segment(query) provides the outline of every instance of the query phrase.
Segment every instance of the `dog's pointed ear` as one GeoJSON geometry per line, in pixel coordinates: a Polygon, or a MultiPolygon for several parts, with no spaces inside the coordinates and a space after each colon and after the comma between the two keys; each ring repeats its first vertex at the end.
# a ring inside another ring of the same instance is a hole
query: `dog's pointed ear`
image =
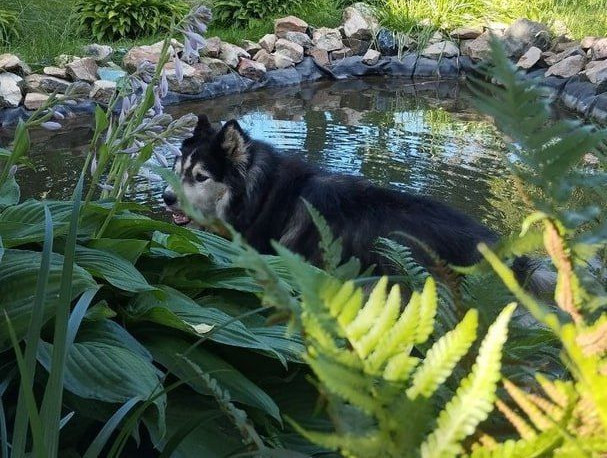
{"type": "Polygon", "coordinates": [[[250,140],[248,136],[241,127],[237,121],[233,119],[225,123],[217,136],[218,143],[228,159],[235,165],[238,167],[245,167],[249,158],[248,145],[250,140]]]}
{"type": "Polygon", "coordinates": [[[204,136],[211,134],[214,130],[207,115],[203,114],[198,115],[198,121],[196,126],[194,130],[193,137],[197,137],[204,136]]]}

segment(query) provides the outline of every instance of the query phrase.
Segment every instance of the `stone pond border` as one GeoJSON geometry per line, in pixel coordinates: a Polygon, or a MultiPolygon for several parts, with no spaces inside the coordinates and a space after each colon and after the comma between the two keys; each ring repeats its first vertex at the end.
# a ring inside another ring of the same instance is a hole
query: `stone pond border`
{"type": "MultiPolygon", "coordinates": [[[[550,90],[550,100],[560,102],[583,117],[607,123],[607,38],[587,37],[580,41],[572,40],[565,35],[552,37],[546,25],[520,18],[511,25],[493,24],[486,27],[466,27],[453,30],[447,35],[437,31],[424,49],[407,52],[407,46],[414,45],[408,37],[396,39],[394,34],[380,26],[371,9],[365,3],[357,3],[344,10],[342,26],[334,29],[324,27],[313,29],[301,19],[291,16],[276,20],[273,34],[266,35],[257,42],[244,40],[242,47],[223,42],[217,37],[209,38],[197,61],[183,62],[183,79],[177,80],[173,63],[166,64],[165,70],[170,90],[163,103],[173,104],[185,101],[202,100],[266,88],[277,88],[325,79],[341,80],[369,76],[394,77],[411,80],[455,80],[473,72],[489,55],[491,34],[501,39],[510,57],[525,74],[550,90]]],[[[72,105],[60,105],[57,109],[66,117],[94,111],[96,104],[106,104],[116,89],[117,81],[128,73],[135,71],[142,62],[157,63],[162,43],[133,47],[123,57],[121,67],[111,63],[114,51],[110,46],[88,45],[82,51],[86,57],[58,56],[55,67],[45,67],[42,74],[32,73],[29,67],[13,54],[0,54],[0,127],[9,127],[43,104],[51,92],[63,93],[74,88],[89,96],[72,105]]],[[[174,39],[172,45],[178,50],[182,45],[174,39]]]]}

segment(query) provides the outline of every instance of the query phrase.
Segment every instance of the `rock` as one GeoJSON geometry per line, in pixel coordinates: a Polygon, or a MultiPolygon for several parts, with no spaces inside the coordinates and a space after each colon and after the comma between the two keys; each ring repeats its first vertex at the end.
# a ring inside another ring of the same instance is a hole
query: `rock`
{"type": "Polygon", "coordinates": [[[361,40],[354,38],[345,38],[343,40],[344,46],[350,48],[354,55],[364,55],[370,46],[371,42],[366,40],[361,40]]]}
{"type": "Polygon", "coordinates": [[[316,63],[322,66],[326,66],[330,63],[329,58],[328,52],[326,50],[318,48],[312,48],[309,53],[309,55],[313,58],[316,63]]]}
{"type": "Polygon", "coordinates": [[[598,39],[598,38],[593,36],[587,36],[581,40],[581,47],[585,50],[591,49],[593,45],[598,39]]]}
{"type": "Polygon", "coordinates": [[[332,62],[333,61],[337,60],[341,60],[347,57],[351,57],[353,54],[352,50],[349,48],[341,48],[343,49],[333,51],[330,53],[332,62]]]}
{"type": "Polygon", "coordinates": [[[602,60],[600,61],[592,61],[588,63],[584,72],[586,76],[590,82],[599,86],[598,92],[605,92],[607,84],[607,60],[602,60]]]}
{"type": "Polygon", "coordinates": [[[453,42],[447,41],[442,41],[437,43],[430,45],[423,50],[421,54],[423,56],[436,59],[443,57],[454,57],[458,56],[460,52],[458,47],[453,42]]]}
{"type": "Polygon", "coordinates": [[[83,47],[82,49],[83,55],[94,58],[98,64],[102,64],[106,63],[110,61],[114,52],[112,47],[107,45],[91,44],[83,47]]]}
{"type": "Polygon", "coordinates": [[[304,21],[294,16],[289,16],[275,20],[274,25],[274,31],[277,38],[284,38],[287,32],[295,32],[306,33],[308,28],[308,24],[304,21]]]}
{"type": "Polygon", "coordinates": [[[277,68],[275,58],[275,56],[264,49],[257,52],[253,59],[259,63],[263,64],[267,71],[273,70],[277,68]]]}
{"type": "Polygon", "coordinates": [[[112,81],[116,82],[121,79],[127,76],[127,73],[123,70],[119,68],[109,67],[99,67],[97,73],[101,80],[112,81]]]}
{"type": "Polygon", "coordinates": [[[203,62],[197,62],[191,65],[194,69],[198,75],[206,81],[211,81],[214,77],[215,76],[209,65],[203,62]]]}
{"type": "Polygon", "coordinates": [[[262,49],[260,45],[256,42],[249,40],[243,40],[243,49],[252,57],[254,57],[257,52],[262,49]]]}
{"type": "Polygon", "coordinates": [[[347,38],[353,38],[361,40],[371,40],[375,33],[375,31],[378,27],[378,21],[372,16],[368,16],[366,17],[360,9],[353,6],[345,8],[343,15],[343,21],[344,33],[347,38]]]}
{"type": "Polygon", "coordinates": [[[92,88],[92,84],[85,81],[75,81],[68,86],[66,93],[69,93],[72,98],[81,99],[85,99],[89,97],[90,92],[92,88]]]}
{"type": "Polygon", "coordinates": [[[277,69],[282,69],[290,67],[292,67],[296,64],[289,57],[283,54],[279,53],[275,53],[274,55],[274,59],[275,63],[277,69]]]}
{"type": "Polygon", "coordinates": [[[593,60],[599,60],[607,58],[607,38],[602,38],[595,40],[590,49],[593,60]]]}
{"type": "Polygon", "coordinates": [[[342,38],[340,32],[336,29],[322,27],[315,30],[313,34],[313,42],[316,48],[323,49],[327,51],[332,51],[344,48],[342,38]]]}
{"type": "Polygon", "coordinates": [[[210,70],[213,77],[221,76],[230,72],[230,67],[226,63],[219,59],[211,58],[207,57],[203,57],[200,62],[206,65],[210,70]]]}
{"type": "Polygon", "coordinates": [[[201,56],[215,58],[219,58],[221,50],[221,46],[222,40],[218,37],[212,37],[207,39],[206,38],[205,47],[201,51],[201,56]]]}
{"type": "Polygon", "coordinates": [[[385,28],[381,28],[376,38],[379,50],[382,55],[389,56],[393,56],[398,54],[398,45],[396,41],[395,34],[389,30],[385,28]]]}
{"type": "Polygon", "coordinates": [[[350,6],[355,9],[362,15],[366,22],[372,25],[374,30],[377,30],[378,28],[379,21],[376,15],[373,7],[368,4],[364,2],[356,2],[350,6]]]}
{"type": "Polygon", "coordinates": [[[566,51],[573,47],[577,47],[581,48],[581,43],[578,41],[573,41],[568,39],[565,42],[565,38],[560,37],[555,40],[559,40],[553,44],[552,50],[556,53],[558,53],[566,51]]]}
{"type": "Polygon", "coordinates": [[[518,19],[504,31],[504,39],[506,48],[510,55],[516,58],[520,58],[529,47],[533,46],[537,47],[543,51],[547,51],[550,47],[551,43],[550,37],[550,33],[546,25],[526,19],[518,19]]]}
{"type": "Polygon", "coordinates": [[[367,65],[371,66],[377,64],[381,56],[381,53],[375,50],[371,49],[369,49],[365,54],[362,59],[362,62],[367,65]]]}
{"type": "Polygon", "coordinates": [[[478,38],[483,32],[483,28],[480,26],[469,26],[467,27],[463,27],[457,28],[450,32],[450,37],[454,39],[465,40],[478,38]]]}
{"type": "Polygon", "coordinates": [[[537,48],[538,47],[533,46],[520,58],[516,65],[521,68],[528,70],[535,66],[540,60],[542,57],[542,53],[541,49],[537,48]]]}
{"type": "Polygon", "coordinates": [[[96,61],[90,57],[80,59],[76,60],[70,63],[66,66],[67,74],[75,81],[80,80],[92,83],[98,79],[97,71],[98,67],[96,61]]]}
{"type": "Polygon", "coordinates": [[[49,95],[35,92],[30,92],[25,95],[24,101],[24,105],[26,109],[31,110],[36,110],[40,108],[48,101],[49,95]]]}
{"type": "Polygon", "coordinates": [[[299,32],[287,32],[285,35],[285,39],[301,46],[306,50],[311,48],[313,45],[311,38],[307,34],[299,32]]]}
{"type": "MultiPolygon", "coordinates": [[[[137,46],[130,49],[125,55],[122,63],[124,68],[130,73],[134,73],[142,62],[146,61],[153,64],[157,64],[159,60],[161,51],[163,46],[163,41],[151,45],[137,46]]],[[[170,42],[174,49],[178,52],[183,48],[183,44],[174,39],[170,42]]]]}
{"type": "Polygon", "coordinates": [[[265,34],[259,41],[260,46],[269,53],[273,53],[277,39],[277,36],[274,34],[265,34]]]}
{"type": "Polygon", "coordinates": [[[586,61],[585,56],[575,55],[567,58],[548,68],[548,69],[545,75],[547,77],[552,75],[557,76],[564,78],[569,78],[581,72],[585,65],[586,61]]]}
{"type": "Polygon", "coordinates": [[[585,56],[586,54],[581,47],[573,46],[568,49],[557,54],[549,56],[545,56],[544,59],[547,65],[551,66],[569,57],[574,55],[578,55],[585,56]]]}
{"type": "Polygon", "coordinates": [[[78,59],[78,57],[71,55],[63,54],[58,55],[54,60],[57,67],[64,68],[70,63],[78,59]]]}
{"type": "Polygon", "coordinates": [[[0,54],[0,71],[9,72],[21,76],[25,76],[31,73],[30,67],[25,63],[17,56],[13,54],[8,53],[0,54]]]}
{"type": "Polygon", "coordinates": [[[67,72],[65,68],[55,67],[53,66],[43,67],[43,73],[46,75],[64,79],[68,78],[67,72]]]}
{"type": "Polygon", "coordinates": [[[276,41],[276,54],[280,54],[286,56],[295,63],[298,63],[302,61],[304,56],[304,48],[296,43],[281,38],[276,41]]]}
{"type": "Polygon", "coordinates": [[[435,44],[444,41],[444,39],[443,35],[440,31],[436,31],[430,38],[428,41],[428,44],[435,44]]]}
{"type": "Polygon", "coordinates": [[[23,80],[20,76],[12,73],[5,72],[0,74],[0,108],[13,108],[18,107],[22,99],[22,94],[20,86],[23,80]]]}
{"type": "Polygon", "coordinates": [[[228,66],[235,69],[238,65],[241,57],[250,59],[251,56],[242,48],[238,46],[228,43],[222,41],[220,55],[220,59],[224,61],[228,66]]]}
{"type": "Polygon", "coordinates": [[[59,78],[46,75],[32,74],[24,78],[25,87],[28,92],[39,92],[52,93],[54,92],[64,94],[70,85],[69,81],[59,78]]]}
{"type": "Polygon", "coordinates": [[[263,63],[248,59],[242,58],[239,64],[237,69],[238,73],[244,77],[254,80],[258,80],[264,77],[266,73],[266,68],[263,63]]]}
{"type": "Polygon", "coordinates": [[[89,97],[93,100],[100,103],[104,104],[108,104],[116,90],[116,82],[112,81],[102,80],[96,80],[93,84],[89,97]]]}
{"type": "Polygon", "coordinates": [[[474,60],[481,60],[486,59],[491,55],[490,38],[491,36],[489,32],[485,32],[477,38],[473,40],[465,40],[460,43],[460,52],[464,55],[469,57],[474,60]]]}
{"type": "Polygon", "coordinates": [[[175,92],[185,94],[197,94],[201,92],[204,84],[209,79],[209,74],[186,63],[182,63],[183,77],[182,81],[178,81],[175,70],[174,62],[169,62],[164,67],[168,83],[169,89],[175,92]]]}

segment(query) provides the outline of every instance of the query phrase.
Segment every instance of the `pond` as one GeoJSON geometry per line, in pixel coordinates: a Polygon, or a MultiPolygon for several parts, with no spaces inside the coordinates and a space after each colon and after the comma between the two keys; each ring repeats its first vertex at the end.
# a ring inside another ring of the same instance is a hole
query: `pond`
{"type": "MultiPolygon", "coordinates": [[[[298,155],[332,171],[365,176],[379,184],[431,196],[449,203],[502,232],[510,232],[520,221],[523,210],[503,163],[506,147],[490,120],[474,111],[463,87],[453,82],[430,82],[414,84],[407,80],[381,78],[338,82],[328,82],[228,96],[216,100],[190,102],[167,108],[173,114],[206,113],[214,122],[237,118],[253,137],[268,141],[285,154],[298,155]]],[[[34,168],[23,168],[17,173],[24,197],[40,197],[63,198],[70,195],[84,159],[85,150],[92,134],[91,121],[87,116],[70,121],[68,129],[58,132],[32,131],[32,160],[34,168]]],[[[130,198],[148,205],[155,214],[164,215],[161,199],[162,183],[140,179],[130,198]]],[[[0,144],[8,139],[0,137],[0,144]]]]}

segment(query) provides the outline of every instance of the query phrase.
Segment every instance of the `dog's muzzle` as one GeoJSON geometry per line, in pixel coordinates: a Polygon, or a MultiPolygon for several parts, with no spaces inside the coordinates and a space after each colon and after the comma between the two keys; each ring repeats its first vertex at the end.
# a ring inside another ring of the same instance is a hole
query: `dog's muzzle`
{"type": "Polygon", "coordinates": [[[168,186],[164,191],[162,195],[163,200],[166,206],[168,211],[172,213],[173,222],[180,226],[187,225],[191,221],[189,217],[178,208],[178,199],[176,194],[168,186]]]}

